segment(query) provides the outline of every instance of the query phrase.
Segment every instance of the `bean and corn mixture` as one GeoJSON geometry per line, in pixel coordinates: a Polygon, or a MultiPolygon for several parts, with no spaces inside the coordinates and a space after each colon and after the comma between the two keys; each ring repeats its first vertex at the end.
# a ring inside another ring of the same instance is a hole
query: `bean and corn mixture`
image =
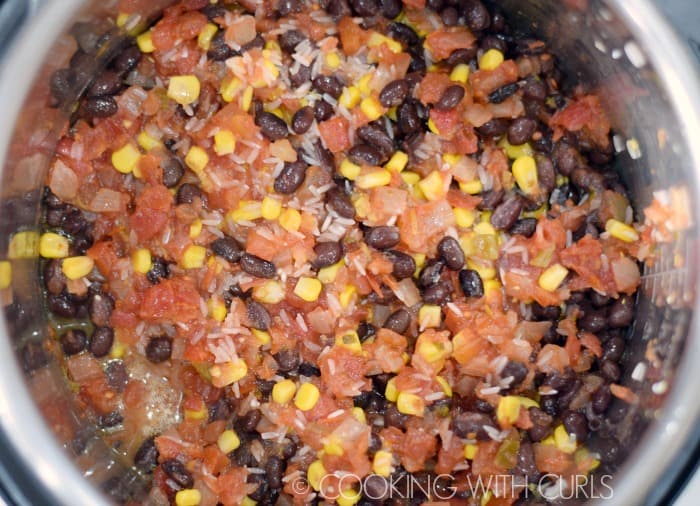
{"type": "MultiPolygon", "coordinates": [[[[555,59],[542,41],[513,34],[500,12],[489,12],[479,0],[283,0],[276,2],[181,0],[119,54],[88,88],[50,166],[45,199],[45,230],[39,241],[47,303],[57,323],[56,341],[76,396],[122,459],[153,480],[147,503],[187,505],[352,504],[419,504],[451,497],[453,504],[511,505],[545,474],[570,484],[618,456],[618,443],[611,437],[593,447],[588,436],[604,427],[608,411],[636,401],[633,391],[617,383],[642,262],[651,257],[654,235],[669,234],[669,198],[654,201],[645,222],[636,222],[623,186],[614,170],[610,126],[599,99],[582,86],[563,92],[555,59]],[[410,500],[389,495],[387,484],[409,476],[421,483],[441,477],[425,494],[416,486],[410,500]],[[470,481],[504,475],[519,479],[512,490],[473,490],[470,481]]],[[[65,97],[76,72],[70,67],[57,72],[50,83],[56,101],[65,97]]],[[[127,24],[139,2],[122,0],[117,25],[127,24]]],[[[72,61],[90,56],[82,47],[72,61]]]]}

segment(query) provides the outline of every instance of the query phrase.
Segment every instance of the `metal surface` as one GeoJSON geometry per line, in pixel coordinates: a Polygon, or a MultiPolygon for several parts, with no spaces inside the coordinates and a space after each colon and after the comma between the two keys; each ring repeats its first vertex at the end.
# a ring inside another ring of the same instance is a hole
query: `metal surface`
{"type": "MultiPolygon", "coordinates": [[[[649,203],[652,190],[678,185],[686,186],[692,197],[694,222],[698,223],[698,171],[700,167],[700,115],[697,104],[700,88],[695,65],[670,27],[649,2],[638,0],[541,1],[499,0],[499,4],[518,27],[546,38],[566,64],[571,75],[592,85],[610,109],[621,152],[618,167],[628,183],[637,209],[649,203]],[[633,146],[636,141],[640,150],[625,151],[625,145],[633,146]]],[[[664,496],[667,478],[676,474],[696,436],[695,429],[700,419],[700,403],[696,403],[700,344],[695,292],[698,275],[694,256],[697,229],[665,248],[655,268],[647,272],[641,292],[639,313],[628,348],[625,383],[636,391],[641,400],[640,406],[610,426],[615,435],[632,450],[613,482],[614,505],[657,504],[664,496]],[[667,399],[653,393],[651,380],[635,383],[628,375],[650,342],[658,342],[664,352],[660,373],[670,387],[667,399]],[[678,255],[685,257],[686,263],[676,268],[678,255]]],[[[69,397],[59,383],[60,371],[47,367],[37,368],[26,382],[20,364],[7,359],[0,371],[0,427],[9,451],[16,455],[17,496],[32,504],[36,496],[51,504],[102,504],[102,496],[82,475],[99,484],[126,472],[97,441],[91,441],[77,459],[67,449],[84,426],[79,413],[70,412],[69,397]],[[51,425],[62,436],[57,438],[43,421],[37,405],[45,408],[48,402],[57,403],[70,414],[62,423],[51,425]],[[51,383],[50,393],[36,388],[51,383]]],[[[51,156],[52,133],[61,126],[62,115],[44,108],[41,98],[51,71],[66,62],[74,48],[68,39],[58,35],[69,26],[85,2],[74,0],[55,0],[30,22],[10,51],[0,73],[0,107],[5,117],[0,129],[0,160],[5,160],[0,187],[1,203],[12,202],[13,216],[0,216],[0,259],[4,258],[9,235],[18,230],[31,230],[37,223],[36,205],[47,159],[51,156]]],[[[15,307],[7,319],[0,319],[0,355],[7,357],[20,348],[26,365],[27,352],[47,335],[38,289],[36,259],[12,260],[16,274],[11,291],[15,307]]],[[[115,1],[91,3],[103,13],[116,5],[115,1]]]]}

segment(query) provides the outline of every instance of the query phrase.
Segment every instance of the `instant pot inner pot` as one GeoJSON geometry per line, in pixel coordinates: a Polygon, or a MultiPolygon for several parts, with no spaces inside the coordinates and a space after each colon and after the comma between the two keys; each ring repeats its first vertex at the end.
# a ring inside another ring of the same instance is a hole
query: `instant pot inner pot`
{"type": "MultiPolygon", "coordinates": [[[[4,317],[1,346],[15,349],[19,368],[9,367],[0,386],[3,399],[21,403],[29,395],[44,416],[45,426],[29,419],[19,430],[36,431],[38,444],[48,427],[64,450],[52,464],[59,472],[71,461],[86,478],[119,502],[138,495],[146,486],[146,481],[100,440],[99,431],[74,404],[65,378],[44,341],[50,333],[40,290],[39,267],[34,248],[44,176],[58,134],[65,128],[70,109],[48,108],[48,81],[53,71],[66,65],[76,46],[74,35],[108,34],[109,41],[95,57],[94,66],[83,73],[86,80],[120,48],[124,36],[105,19],[114,3],[95,1],[75,12],[34,77],[27,98],[14,123],[14,131],[3,132],[2,142],[9,141],[2,175],[0,219],[0,260],[9,260],[12,266],[12,284],[0,291],[4,317]],[[26,388],[18,378],[20,369],[26,373],[26,388]]],[[[651,192],[672,187],[685,188],[688,195],[696,195],[696,180],[690,141],[677,102],[672,99],[674,83],[657,68],[659,51],[651,37],[634,36],[649,8],[634,2],[504,0],[496,2],[516,29],[533,33],[547,41],[571,82],[588,82],[604,102],[614,126],[617,163],[638,213],[651,202],[651,192]],[[638,19],[626,10],[635,8],[638,19]]],[[[618,402],[609,409],[598,435],[619,440],[619,465],[605,466],[599,473],[617,472],[613,487],[628,498],[642,499],[657,482],[669,463],[670,455],[651,463],[641,461],[657,446],[674,436],[673,415],[663,408],[679,400],[672,397],[682,385],[675,381],[691,326],[696,277],[691,246],[696,242],[695,229],[677,235],[675,243],[664,245],[654,266],[645,270],[637,302],[637,316],[628,337],[624,361],[624,378],[619,381],[633,390],[640,400],[634,407],[618,402]],[[636,364],[643,362],[646,374],[640,375],[636,364]],[[636,476],[636,487],[623,486],[636,476]]],[[[65,483],[47,483],[47,474],[33,466],[29,455],[41,448],[13,448],[17,428],[3,415],[3,426],[10,450],[16,451],[17,469],[44,485],[57,503],[69,500],[65,488],[85,486],[80,479],[70,483],[75,473],[65,473],[65,483]]],[[[126,26],[135,30],[146,25],[151,16],[150,12],[126,26]]],[[[692,359],[693,346],[687,345],[685,355],[692,359]]],[[[675,411],[688,418],[696,412],[675,411]]],[[[693,221],[697,223],[697,206],[692,209],[693,221]]],[[[5,72],[4,80],[16,77],[5,72]]]]}

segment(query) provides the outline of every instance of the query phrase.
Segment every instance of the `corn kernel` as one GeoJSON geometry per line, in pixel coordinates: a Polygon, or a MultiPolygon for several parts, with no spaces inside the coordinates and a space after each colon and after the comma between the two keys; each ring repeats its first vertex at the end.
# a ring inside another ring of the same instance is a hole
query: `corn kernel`
{"type": "Polygon", "coordinates": [[[360,174],[361,170],[360,166],[352,162],[346,158],[341,162],[339,170],[342,176],[349,180],[354,181],[360,174]]]}
{"type": "Polygon", "coordinates": [[[237,92],[243,88],[242,82],[236,77],[228,76],[222,80],[222,83],[220,87],[219,92],[225,102],[230,102],[234,99],[237,92]]]}
{"type": "Polygon", "coordinates": [[[537,168],[535,160],[532,156],[521,156],[514,161],[512,165],[512,172],[517,184],[524,193],[528,194],[532,194],[536,192],[538,188],[538,181],[537,168]]]}
{"type": "Polygon", "coordinates": [[[493,70],[497,68],[504,60],[504,56],[502,52],[496,49],[490,49],[484,53],[479,60],[479,69],[484,70],[493,70]]]}
{"type": "Polygon", "coordinates": [[[317,278],[324,284],[332,283],[337,276],[339,269],[344,266],[344,262],[345,261],[341,260],[334,264],[327,267],[321,268],[318,272],[317,278]]]}
{"type": "Polygon", "coordinates": [[[356,292],[355,286],[351,285],[346,285],[342,292],[339,295],[339,301],[342,307],[345,308],[349,305],[352,299],[356,292]]]}
{"type": "Polygon", "coordinates": [[[372,90],[369,85],[373,77],[372,73],[367,73],[360,78],[357,82],[357,87],[360,91],[363,96],[367,96],[371,94],[372,90]]]}
{"type": "Polygon", "coordinates": [[[297,282],[294,289],[294,294],[308,302],[313,302],[317,300],[322,290],[322,284],[318,279],[310,277],[300,277],[297,282]]]}
{"type": "Polygon", "coordinates": [[[87,256],[77,256],[75,257],[69,257],[64,259],[62,263],[62,272],[69,280],[76,280],[86,276],[94,269],[94,260],[87,256]]]}
{"type": "Polygon", "coordinates": [[[258,502],[252,499],[248,496],[245,496],[242,501],[240,506],[256,506],[258,502]]]}
{"type": "Polygon", "coordinates": [[[210,22],[205,25],[202,29],[198,35],[198,44],[201,49],[208,51],[210,47],[212,39],[217,32],[218,28],[216,24],[210,22]]]}
{"type": "Polygon", "coordinates": [[[320,397],[320,392],[317,386],[312,383],[303,383],[299,388],[294,399],[294,403],[297,408],[303,411],[309,411],[316,405],[320,397]]]}
{"type": "Polygon", "coordinates": [[[69,243],[66,237],[51,232],[47,232],[42,234],[39,241],[39,254],[45,258],[64,258],[68,256],[69,250],[69,243]]]}
{"type": "Polygon", "coordinates": [[[529,143],[525,143],[520,145],[513,145],[508,142],[507,137],[504,136],[502,140],[498,144],[499,147],[503,149],[508,157],[509,158],[514,160],[520,157],[525,156],[533,156],[534,151],[529,143]]]}
{"type": "Polygon", "coordinates": [[[220,388],[230,385],[244,378],[248,373],[248,368],[246,362],[239,358],[234,361],[218,364],[216,364],[209,368],[209,373],[211,376],[212,383],[215,387],[220,388]]]}
{"type": "Polygon", "coordinates": [[[237,449],[240,445],[240,439],[236,432],[233,430],[228,429],[223,431],[219,436],[217,440],[217,445],[222,452],[227,454],[237,449]]]}
{"type": "Polygon", "coordinates": [[[364,424],[368,423],[367,422],[367,419],[364,410],[361,408],[356,406],[351,409],[351,413],[354,418],[360,422],[364,424]]]}
{"type": "Polygon", "coordinates": [[[296,392],[297,388],[295,383],[290,379],[285,379],[278,382],[273,386],[272,393],[272,400],[279,404],[285,404],[291,400],[294,396],[296,392]]]}
{"type": "Polygon", "coordinates": [[[440,132],[437,126],[434,122],[432,118],[429,118],[427,124],[429,130],[433,133],[440,136],[440,132]]]}
{"type": "Polygon", "coordinates": [[[250,108],[252,104],[253,95],[254,91],[252,86],[249,85],[245,90],[241,98],[241,108],[247,112],[250,108]]]}
{"type": "Polygon", "coordinates": [[[518,419],[521,405],[517,396],[504,396],[500,398],[496,412],[498,421],[502,426],[512,425],[518,419]]]}
{"type": "Polygon", "coordinates": [[[419,174],[414,172],[408,171],[403,171],[400,175],[405,183],[412,186],[417,184],[420,180],[421,179],[419,174]]]}
{"type": "Polygon", "coordinates": [[[569,434],[565,429],[564,425],[560,424],[554,430],[553,436],[556,447],[561,451],[568,454],[572,454],[576,451],[577,445],[576,438],[574,434],[569,434]]]}
{"type": "Polygon", "coordinates": [[[275,220],[280,217],[282,209],[282,202],[275,198],[270,196],[266,196],[263,200],[261,206],[261,217],[267,220],[275,220]]]}
{"type": "Polygon", "coordinates": [[[439,305],[424,304],[419,311],[419,326],[421,331],[427,328],[431,328],[438,327],[441,322],[441,309],[439,305]]]}
{"type": "Polygon", "coordinates": [[[131,144],[126,144],[126,145],[112,153],[111,158],[111,163],[117,171],[123,174],[127,174],[133,172],[137,165],[141,157],[141,154],[137,148],[131,144]]]}
{"type": "Polygon", "coordinates": [[[378,450],[375,454],[373,461],[372,468],[373,473],[384,477],[388,477],[392,472],[392,462],[393,458],[391,452],[383,450],[378,450]]]}
{"type": "Polygon", "coordinates": [[[185,157],[185,162],[188,167],[194,172],[199,175],[204,169],[208,163],[209,159],[207,152],[202,148],[198,146],[192,146],[185,157]]]}
{"type": "Polygon", "coordinates": [[[279,282],[272,280],[268,280],[265,284],[255,287],[253,291],[253,298],[258,301],[269,304],[276,304],[284,300],[286,294],[283,286],[279,282]]]}
{"type": "Polygon", "coordinates": [[[262,217],[262,203],[257,201],[249,200],[240,201],[237,209],[229,212],[227,215],[228,218],[237,223],[244,222],[253,221],[262,217]]]}
{"type": "Polygon", "coordinates": [[[350,86],[344,88],[339,99],[339,104],[347,109],[351,109],[355,107],[360,102],[361,98],[361,94],[359,89],[355,86],[350,86]]]}
{"type": "Polygon", "coordinates": [[[485,235],[496,235],[496,231],[491,223],[482,221],[474,226],[473,229],[476,234],[485,235]]]}
{"type": "Polygon", "coordinates": [[[446,153],[442,155],[442,161],[447,164],[451,167],[456,165],[463,157],[463,155],[451,153],[446,153]]]}
{"type": "Polygon", "coordinates": [[[147,151],[163,146],[162,142],[158,139],[151,136],[145,131],[141,131],[137,137],[137,142],[141,148],[147,151]]]}
{"type": "Polygon", "coordinates": [[[427,176],[420,181],[419,180],[418,186],[427,200],[432,201],[438,200],[444,197],[447,191],[442,174],[438,171],[433,171],[427,176]]]}
{"type": "Polygon", "coordinates": [[[639,236],[635,229],[616,219],[608,219],[605,225],[605,230],[612,236],[625,242],[634,242],[638,240],[639,236]]]}
{"type": "Polygon", "coordinates": [[[501,292],[502,284],[496,279],[489,279],[484,281],[484,290],[486,297],[490,297],[501,292]]]}
{"type": "Polygon", "coordinates": [[[493,496],[493,492],[491,490],[487,490],[481,498],[480,502],[480,506],[486,506],[490,501],[493,496]]]}
{"type": "Polygon", "coordinates": [[[355,180],[355,186],[361,189],[369,189],[388,185],[391,181],[391,173],[385,169],[377,170],[367,173],[359,175],[355,180]]]}
{"type": "Polygon", "coordinates": [[[132,262],[134,271],[144,274],[146,274],[151,270],[152,266],[152,256],[150,251],[144,247],[140,249],[135,251],[132,255],[132,262]]]}
{"type": "Polygon", "coordinates": [[[219,130],[214,136],[214,150],[218,156],[223,156],[229,154],[234,153],[236,144],[236,140],[233,133],[229,130],[219,130]]]}
{"type": "Polygon", "coordinates": [[[464,447],[464,455],[465,459],[472,460],[473,460],[476,455],[478,448],[477,444],[471,443],[467,443],[464,447]]]}
{"type": "Polygon", "coordinates": [[[113,359],[122,359],[125,355],[127,350],[127,346],[123,343],[117,340],[114,340],[111,348],[109,352],[109,357],[113,359]]]}
{"type": "Polygon", "coordinates": [[[415,394],[404,392],[399,392],[396,403],[398,411],[403,414],[422,417],[424,412],[425,406],[423,399],[415,394]]]}
{"type": "Polygon", "coordinates": [[[407,165],[409,160],[408,155],[404,152],[399,150],[394,153],[390,159],[384,166],[387,169],[392,171],[399,172],[403,171],[407,165]]]}
{"type": "Polygon", "coordinates": [[[307,480],[310,486],[316,491],[320,491],[321,482],[327,474],[327,472],[323,464],[320,460],[316,460],[310,464],[307,470],[307,480]]]}
{"type": "Polygon", "coordinates": [[[187,409],[189,408],[184,409],[184,415],[185,419],[193,421],[200,421],[206,419],[208,416],[208,411],[207,406],[202,402],[199,409],[187,409]]]}
{"type": "Polygon", "coordinates": [[[472,195],[478,194],[483,191],[483,186],[482,182],[478,179],[474,179],[474,180],[466,182],[459,182],[459,187],[462,192],[472,195]]]}
{"type": "Polygon", "coordinates": [[[125,26],[130,16],[130,14],[123,12],[119,12],[116,18],[115,22],[116,26],[120,27],[120,28],[125,26]]]}
{"type": "Polygon", "coordinates": [[[344,450],[341,444],[341,440],[335,435],[332,434],[326,438],[323,447],[323,453],[327,455],[331,455],[338,456],[343,455],[344,450]]]}
{"type": "Polygon", "coordinates": [[[0,290],[8,288],[12,282],[12,264],[8,261],[0,261],[0,290]]]}
{"type": "Polygon", "coordinates": [[[226,306],[224,302],[220,300],[215,298],[210,298],[207,304],[209,314],[215,321],[222,322],[226,319],[227,313],[226,306]]]}
{"type": "Polygon", "coordinates": [[[341,61],[337,52],[333,51],[325,55],[325,62],[328,67],[332,69],[336,69],[340,66],[341,62],[341,61]]]}
{"type": "Polygon", "coordinates": [[[151,53],[155,51],[155,47],[153,43],[152,36],[152,32],[149,30],[136,37],[136,41],[139,48],[142,53],[151,53]]]}
{"type": "Polygon", "coordinates": [[[363,113],[368,119],[369,121],[373,121],[379,118],[384,114],[384,110],[377,98],[371,96],[363,99],[360,104],[360,108],[363,113]]]}
{"type": "Polygon", "coordinates": [[[297,210],[292,208],[288,208],[281,211],[279,218],[279,222],[280,226],[289,232],[293,232],[298,231],[301,224],[302,218],[300,212],[297,210]]]}
{"type": "Polygon", "coordinates": [[[398,121],[397,116],[397,105],[393,107],[389,108],[387,112],[386,111],[386,116],[393,121],[396,122],[398,121]]]}
{"type": "Polygon", "coordinates": [[[564,280],[568,274],[568,269],[560,264],[557,263],[546,269],[540,276],[538,282],[539,286],[543,289],[552,292],[558,288],[564,280]]]}
{"type": "Polygon", "coordinates": [[[468,228],[472,226],[476,218],[476,214],[474,210],[465,209],[461,208],[453,208],[453,212],[457,226],[461,228],[468,228]]]}
{"type": "Polygon", "coordinates": [[[440,342],[433,342],[425,340],[421,340],[419,336],[418,344],[416,348],[416,352],[429,363],[437,362],[446,358],[451,354],[451,343],[447,342],[446,343],[440,342]]]}
{"type": "Polygon", "coordinates": [[[175,502],[176,506],[198,506],[201,501],[201,494],[199,490],[195,489],[183,489],[178,491],[175,497],[175,502]]]}
{"type": "Polygon", "coordinates": [[[361,494],[360,492],[352,488],[348,488],[341,491],[339,495],[336,499],[337,506],[353,506],[360,500],[361,494]]]}
{"type": "Polygon", "coordinates": [[[452,387],[449,383],[444,377],[440,376],[436,376],[436,380],[441,387],[446,397],[452,397],[453,393],[452,387]]]}
{"type": "Polygon", "coordinates": [[[335,345],[341,347],[345,348],[351,351],[356,354],[362,354],[362,346],[357,332],[353,331],[347,331],[349,332],[340,333],[336,336],[335,341],[335,345]]]}
{"type": "Polygon", "coordinates": [[[13,234],[8,246],[7,259],[12,259],[33,258],[37,256],[39,252],[39,245],[40,239],[39,234],[35,231],[24,231],[13,234]]]}
{"type": "Polygon", "coordinates": [[[190,224],[189,231],[189,236],[191,239],[195,239],[201,234],[203,227],[202,221],[198,218],[197,218],[190,224]]]}
{"type": "Polygon", "coordinates": [[[269,332],[253,328],[251,328],[251,332],[253,335],[259,342],[262,346],[266,346],[270,344],[271,340],[271,336],[269,332]]]}
{"type": "Polygon", "coordinates": [[[395,378],[391,378],[387,383],[385,389],[385,395],[386,399],[392,402],[396,402],[399,393],[396,387],[395,382],[395,378]]]}
{"type": "Polygon", "coordinates": [[[192,75],[182,75],[180,76],[172,76],[170,79],[167,92],[167,96],[179,104],[184,105],[188,105],[196,101],[200,94],[200,82],[196,76],[192,75]]]}
{"type": "Polygon", "coordinates": [[[470,72],[470,69],[468,65],[464,63],[462,63],[455,66],[451,72],[449,76],[451,81],[455,82],[459,82],[463,84],[466,84],[468,80],[470,72]]]}
{"type": "Polygon", "coordinates": [[[207,251],[205,247],[198,245],[193,244],[187,247],[184,253],[181,261],[183,268],[188,269],[194,269],[203,267],[205,262],[206,256],[207,251]]]}
{"type": "Polygon", "coordinates": [[[416,253],[412,254],[412,256],[416,264],[416,271],[414,272],[414,276],[417,276],[419,274],[426,262],[426,254],[422,253],[416,253]]]}
{"type": "Polygon", "coordinates": [[[394,53],[398,53],[402,52],[402,45],[393,39],[382,34],[378,32],[372,32],[367,42],[368,47],[377,47],[382,44],[386,44],[389,49],[394,53]]]}

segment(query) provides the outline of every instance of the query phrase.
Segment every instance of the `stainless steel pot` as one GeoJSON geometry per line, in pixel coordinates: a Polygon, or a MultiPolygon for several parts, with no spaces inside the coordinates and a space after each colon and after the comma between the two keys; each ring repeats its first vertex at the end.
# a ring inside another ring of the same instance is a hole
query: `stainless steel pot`
{"type": "MultiPolygon", "coordinates": [[[[107,499],[98,486],[104,482],[134,491],[144,484],[142,479],[117,460],[72,405],[61,372],[41,342],[49,334],[41,300],[36,256],[30,253],[44,171],[55,144],[55,135],[65,124],[65,114],[45,107],[49,73],[65,64],[75,47],[65,32],[77,20],[95,20],[116,9],[117,1],[48,0],[22,31],[5,56],[0,76],[0,107],[4,120],[0,126],[0,158],[3,162],[0,192],[0,262],[9,259],[12,267],[12,286],[0,290],[0,306],[4,307],[0,321],[0,354],[4,359],[0,374],[0,478],[9,488],[14,500],[31,504],[102,504],[107,499]],[[21,254],[7,246],[19,239],[29,243],[21,254]]],[[[592,83],[612,114],[619,169],[629,187],[637,210],[649,203],[652,191],[675,186],[687,189],[694,223],[700,218],[698,183],[700,172],[700,79],[692,60],[666,21],[648,0],[499,0],[514,26],[536,33],[550,42],[572,78],[592,83]]],[[[698,230],[694,227],[663,248],[658,262],[645,272],[627,352],[624,383],[637,393],[640,405],[614,415],[613,430],[629,452],[612,483],[614,505],[656,504],[698,440],[700,404],[697,400],[700,356],[699,302],[696,295],[698,230]],[[640,382],[630,374],[652,346],[659,359],[640,382]]]]}

